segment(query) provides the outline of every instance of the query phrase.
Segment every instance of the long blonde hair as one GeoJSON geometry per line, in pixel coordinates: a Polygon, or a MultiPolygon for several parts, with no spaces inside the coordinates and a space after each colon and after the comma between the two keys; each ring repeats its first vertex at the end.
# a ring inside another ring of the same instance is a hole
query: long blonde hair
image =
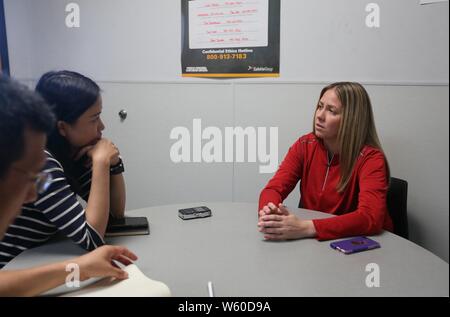
{"type": "MultiPolygon", "coordinates": [[[[378,149],[384,154],[376,129],[371,102],[368,93],[362,85],[354,82],[337,82],[324,87],[321,92],[319,99],[320,100],[327,90],[333,89],[342,105],[342,115],[337,138],[338,138],[340,161],[340,179],[336,189],[340,192],[343,192],[349,181],[354,167],[360,153],[364,146],[368,145],[378,149]]],[[[387,171],[387,178],[389,181],[389,167],[385,156],[387,171]]],[[[313,124],[313,131],[315,134],[315,124],[313,124]]]]}

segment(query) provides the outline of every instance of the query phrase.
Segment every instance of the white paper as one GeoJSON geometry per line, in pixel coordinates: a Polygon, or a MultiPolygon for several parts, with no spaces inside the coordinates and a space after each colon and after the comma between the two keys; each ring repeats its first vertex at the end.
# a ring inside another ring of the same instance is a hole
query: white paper
{"type": "Polygon", "coordinates": [[[121,281],[110,278],[106,278],[99,281],[74,292],[64,294],[63,297],[170,297],[171,293],[167,285],[161,282],[153,280],[144,275],[136,265],[132,264],[123,269],[129,274],[129,278],[121,281]]]}
{"type": "Polygon", "coordinates": [[[193,1],[189,1],[189,49],[237,47],[266,47],[268,44],[268,0],[243,0],[239,1],[219,0],[214,1],[208,0],[197,0],[193,1]]]}

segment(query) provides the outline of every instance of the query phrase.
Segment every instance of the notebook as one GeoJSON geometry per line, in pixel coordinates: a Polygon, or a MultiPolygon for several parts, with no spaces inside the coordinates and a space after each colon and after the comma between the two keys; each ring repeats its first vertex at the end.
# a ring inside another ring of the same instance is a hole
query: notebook
{"type": "Polygon", "coordinates": [[[93,284],[91,284],[77,291],[62,295],[62,297],[170,297],[171,293],[167,285],[161,282],[153,280],[144,275],[140,269],[135,264],[131,264],[123,269],[130,275],[127,280],[118,280],[111,278],[104,278],[93,284]]]}

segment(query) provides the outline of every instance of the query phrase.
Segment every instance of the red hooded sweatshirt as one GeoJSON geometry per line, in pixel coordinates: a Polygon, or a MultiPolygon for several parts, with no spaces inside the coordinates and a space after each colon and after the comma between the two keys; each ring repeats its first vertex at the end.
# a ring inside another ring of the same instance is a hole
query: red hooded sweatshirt
{"type": "Polygon", "coordinates": [[[347,186],[341,194],[336,190],[340,177],[339,155],[334,155],[330,163],[325,145],[312,133],[302,137],[291,146],[286,156],[275,175],[261,192],[259,202],[259,209],[271,202],[277,205],[284,200],[300,180],[301,208],[329,213],[339,216],[330,218],[313,220],[318,240],[326,240],[359,235],[372,235],[380,233],[383,229],[393,231],[393,225],[386,206],[386,198],[388,186],[386,159],[380,150],[370,146],[364,146],[360,153],[347,186]]]}

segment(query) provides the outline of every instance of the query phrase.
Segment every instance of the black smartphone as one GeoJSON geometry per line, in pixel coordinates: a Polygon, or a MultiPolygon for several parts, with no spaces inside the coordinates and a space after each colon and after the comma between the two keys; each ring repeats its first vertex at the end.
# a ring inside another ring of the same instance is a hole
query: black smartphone
{"type": "Polygon", "coordinates": [[[195,207],[183,209],[180,209],[178,212],[179,217],[184,220],[199,218],[202,218],[211,216],[211,211],[208,207],[204,206],[199,206],[201,207],[195,207]]]}
{"type": "Polygon", "coordinates": [[[105,235],[106,237],[128,235],[147,235],[150,233],[148,221],[146,217],[129,217],[127,216],[123,218],[114,218],[110,217],[106,231],[105,235]]]}

